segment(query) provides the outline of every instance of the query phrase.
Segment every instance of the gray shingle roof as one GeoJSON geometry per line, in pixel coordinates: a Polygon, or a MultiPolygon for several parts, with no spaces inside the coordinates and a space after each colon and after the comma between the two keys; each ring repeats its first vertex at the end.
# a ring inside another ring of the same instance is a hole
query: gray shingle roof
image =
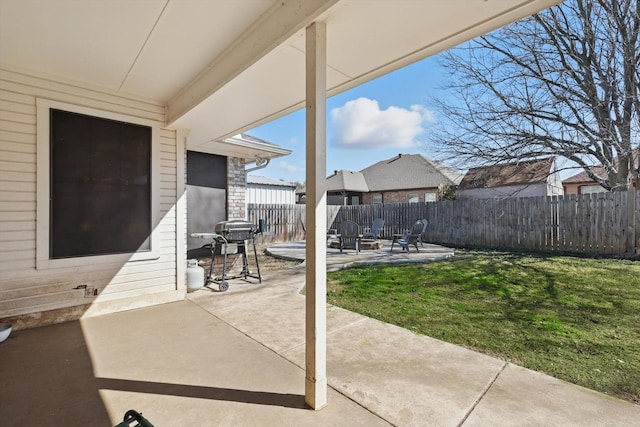
{"type": "Polygon", "coordinates": [[[296,185],[292,183],[277,179],[262,176],[252,175],[248,174],[247,177],[247,184],[257,184],[277,186],[296,187],[296,185]]]}
{"type": "Polygon", "coordinates": [[[365,192],[369,192],[369,187],[362,173],[345,170],[337,171],[326,179],[327,191],[342,191],[365,192]]]}
{"type": "Polygon", "coordinates": [[[442,184],[447,185],[456,185],[462,180],[462,174],[456,170],[419,154],[400,154],[389,159],[378,162],[362,170],[363,174],[370,191],[384,191],[417,188],[435,188],[442,184]]]}
{"type": "MultiPolygon", "coordinates": [[[[457,185],[462,178],[463,174],[452,168],[418,154],[400,154],[389,159],[378,162],[358,172],[344,170],[336,171],[327,178],[327,191],[373,192],[423,188],[436,188],[440,185],[457,185]]],[[[301,189],[297,193],[304,194],[307,189],[301,189]]]]}

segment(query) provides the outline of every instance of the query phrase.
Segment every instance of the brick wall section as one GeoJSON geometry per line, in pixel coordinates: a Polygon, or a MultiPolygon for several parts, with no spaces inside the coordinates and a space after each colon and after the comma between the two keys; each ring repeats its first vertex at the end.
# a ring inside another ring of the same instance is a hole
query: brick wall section
{"type": "Polygon", "coordinates": [[[373,204],[373,196],[381,193],[364,193],[362,199],[362,204],[373,204]]]}
{"type": "Polygon", "coordinates": [[[365,193],[363,196],[363,204],[373,204],[373,196],[383,194],[383,203],[407,203],[409,194],[417,194],[419,198],[419,202],[424,202],[425,197],[425,193],[437,193],[437,188],[419,188],[421,189],[403,190],[395,191],[377,192],[365,193]]]}
{"type": "Polygon", "coordinates": [[[228,175],[227,204],[227,216],[228,220],[246,219],[245,205],[246,189],[246,180],[245,163],[244,159],[228,157],[227,165],[228,175]]]}

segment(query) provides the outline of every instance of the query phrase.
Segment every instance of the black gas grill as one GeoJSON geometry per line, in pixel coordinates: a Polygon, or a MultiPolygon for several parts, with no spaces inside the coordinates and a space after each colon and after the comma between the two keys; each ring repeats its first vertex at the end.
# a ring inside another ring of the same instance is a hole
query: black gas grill
{"type": "Polygon", "coordinates": [[[208,275],[205,284],[218,283],[220,291],[225,292],[228,288],[227,279],[242,277],[250,277],[258,279],[261,284],[261,277],[255,241],[255,235],[259,232],[253,223],[242,220],[234,221],[223,221],[216,224],[214,228],[215,232],[191,233],[192,237],[211,239],[211,243],[205,245],[200,248],[187,251],[187,256],[191,258],[202,258],[211,255],[211,262],[208,275]],[[228,276],[228,270],[235,265],[239,258],[242,258],[242,269],[240,275],[228,276]],[[253,258],[257,275],[250,270],[250,261],[247,251],[247,242],[250,242],[253,248],[253,258]],[[228,263],[228,256],[232,259],[232,263],[228,263]]]}
{"type": "Polygon", "coordinates": [[[242,220],[236,220],[232,221],[223,221],[216,224],[214,229],[215,233],[214,241],[210,244],[211,254],[211,264],[207,280],[207,284],[214,282],[218,282],[220,291],[226,291],[228,287],[227,279],[231,279],[241,277],[245,278],[250,277],[258,279],[261,284],[261,277],[255,242],[255,236],[257,229],[253,223],[242,220]],[[238,259],[239,255],[242,259],[242,269],[240,275],[232,276],[228,276],[228,268],[232,267],[238,259]],[[257,274],[253,273],[250,268],[249,257],[247,251],[247,242],[250,241],[253,248],[253,257],[257,274]],[[221,274],[218,276],[214,276],[214,269],[216,257],[222,257],[222,263],[221,274]],[[233,261],[230,266],[227,260],[229,255],[234,256],[233,261]]]}
{"type": "Polygon", "coordinates": [[[243,242],[247,240],[253,240],[257,230],[256,226],[252,222],[241,220],[235,220],[233,221],[224,221],[220,222],[215,225],[215,233],[216,233],[224,237],[227,242],[243,242]]]}

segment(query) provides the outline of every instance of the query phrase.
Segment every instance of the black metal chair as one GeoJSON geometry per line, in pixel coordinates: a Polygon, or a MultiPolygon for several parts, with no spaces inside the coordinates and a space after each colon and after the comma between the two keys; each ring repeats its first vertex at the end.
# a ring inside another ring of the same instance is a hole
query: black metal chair
{"type": "Polygon", "coordinates": [[[356,252],[359,253],[359,248],[361,236],[359,233],[359,227],[357,223],[353,221],[348,220],[341,223],[339,229],[339,233],[338,235],[340,252],[342,253],[344,248],[355,248],[356,252]]]}
{"type": "Polygon", "coordinates": [[[394,236],[391,247],[391,251],[393,251],[393,248],[396,243],[400,245],[403,251],[405,250],[409,253],[409,245],[415,246],[417,252],[419,252],[418,243],[421,243],[421,236],[426,225],[421,221],[416,221],[413,225],[411,229],[401,235],[399,234],[394,236]]]}

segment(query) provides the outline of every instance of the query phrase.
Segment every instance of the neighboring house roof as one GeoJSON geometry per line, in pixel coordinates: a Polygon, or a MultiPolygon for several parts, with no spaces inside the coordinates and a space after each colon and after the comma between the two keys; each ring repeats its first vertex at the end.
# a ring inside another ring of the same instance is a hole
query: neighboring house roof
{"type": "MultiPolygon", "coordinates": [[[[563,184],[585,184],[583,183],[595,184],[595,181],[588,175],[586,171],[582,171],[562,181],[563,184]]],[[[596,176],[606,179],[606,173],[605,169],[601,166],[592,167],[592,170],[596,176]]]]}
{"type": "Polygon", "coordinates": [[[250,173],[247,177],[247,184],[263,185],[276,186],[290,187],[295,188],[296,186],[295,184],[281,180],[262,176],[250,175],[250,173]]]}
{"type": "Polygon", "coordinates": [[[334,174],[328,177],[326,185],[327,185],[326,190],[331,192],[334,191],[369,192],[369,187],[362,173],[345,170],[338,171],[335,171],[334,174]]]}
{"type": "Polygon", "coordinates": [[[462,174],[456,170],[419,154],[399,154],[391,158],[378,162],[366,168],[361,171],[371,192],[378,191],[385,191],[416,188],[435,188],[442,184],[449,185],[456,185],[462,180],[462,174]]]}
{"type": "MultiPolygon", "coordinates": [[[[595,184],[595,182],[584,170],[562,181],[563,184],[595,184]]],[[[602,179],[607,179],[607,172],[603,166],[593,166],[592,170],[595,175],[602,179]]],[[[633,155],[635,163],[640,168],[640,148],[635,148],[633,151],[633,155]]],[[[614,160],[614,163],[617,162],[617,156],[614,160]]]]}
{"type": "Polygon", "coordinates": [[[538,159],[527,161],[472,168],[467,171],[458,188],[460,190],[497,187],[530,184],[545,183],[550,174],[554,171],[552,168],[555,162],[555,158],[551,157],[550,158],[538,159]]]}
{"type": "MultiPolygon", "coordinates": [[[[344,170],[336,171],[327,178],[327,191],[334,192],[342,191],[351,192],[371,192],[401,190],[419,188],[437,188],[440,184],[451,185],[457,185],[462,178],[462,174],[454,169],[418,154],[400,154],[391,158],[376,163],[358,172],[344,170]]],[[[298,190],[298,194],[305,194],[306,188],[298,190]]]]}

